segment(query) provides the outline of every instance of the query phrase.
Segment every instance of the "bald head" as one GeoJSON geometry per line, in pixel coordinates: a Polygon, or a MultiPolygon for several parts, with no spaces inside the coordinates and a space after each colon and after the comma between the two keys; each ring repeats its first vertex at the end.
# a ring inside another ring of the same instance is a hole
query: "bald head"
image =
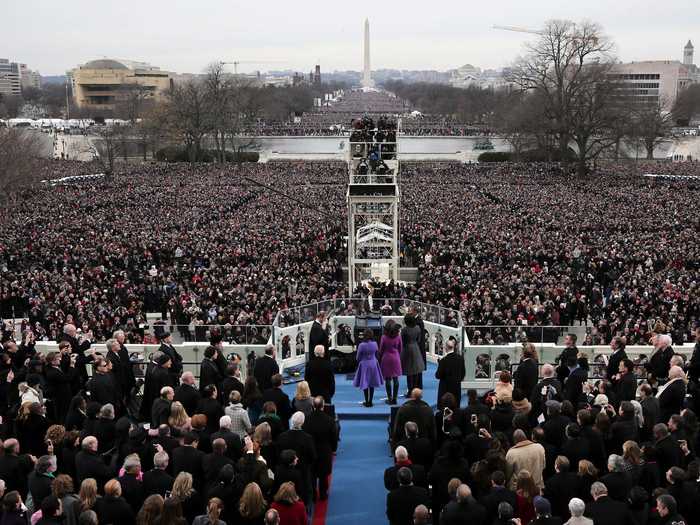
{"type": "Polygon", "coordinates": [[[407,449],[403,446],[398,446],[395,451],[394,455],[397,462],[400,461],[404,461],[408,459],[408,453],[407,449]]]}
{"type": "Polygon", "coordinates": [[[422,398],[422,390],[418,388],[414,388],[411,392],[411,399],[416,400],[421,400],[422,398]]]}
{"type": "Polygon", "coordinates": [[[314,349],[314,355],[318,357],[323,357],[325,353],[325,347],[322,345],[317,345],[314,349]]]}
{"type": "Polygon", "coordinates": [[[414,511],[414,525],[426,525],[429,521],[430,515],[427,507],[421,504],[416,507],[414,511]]]}
{"type": "Polygon", "coordinates": [[[553,377],[555,369],[554,368],[551,364],[544,364],[542,368],[542,373],[543,377],[548,378],[553,377]]]}
{"type": "Polygon", "coordinates": [[[683,379],[685,378],[685,374],[680,366],[672,366],[669,371],[669,379],[676,379],[680,378],[683,379]]]}
{"type": "Polygon", "coordinates": [[[189,371],[187,371],[182,374],[181,379],[182,383],[189,385],[194,385],[195,383],[195,378],[193,373],[189,371]]]}

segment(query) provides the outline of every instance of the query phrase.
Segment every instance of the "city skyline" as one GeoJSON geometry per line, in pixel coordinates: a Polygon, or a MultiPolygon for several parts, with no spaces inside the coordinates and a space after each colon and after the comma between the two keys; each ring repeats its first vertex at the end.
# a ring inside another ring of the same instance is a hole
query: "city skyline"
{"type": "Polygon", "coordinates": [[[30,65],[44,75],[60,75],[84,61],[106,57],[146,61],[165,70],[181,73],[198,73],[213,61],[276,61],[272,64],[241,64],[238,71],[273,70],[308,71],[318,62],[324,71],[362,71],[363,20],[369,16],[372,26],[372,69],[427,70],[446,71],[469,63],[483,69],[504,68],[516,59],[531,35],[494,30],[493,25],[514,25],[536,29],[550,18],[588,19],[599,23],[616,44],[616,57],[623,62],[647,60],[682,60],[683,47],[688,39],[700,42],[700,28],[692,22],[700,17],[700,4],[679,0],[670,0],[666,3],[621,1],[615,4],[594,0],[580,6],[561,5],[551,0],[533,0],[525,5],[509,0],[495,12],[481,11],[444,1],[432,2],[430,11],[414,0],[404,2],[401,8],[359,0],[341,15],[330,11],[325,3],[316,0],[306,1],[304,11],[283,1],[251,5],[236,1],[217,8],[216,13],[191,4],[156,1],[138,4],[132,0],[100,6],[100,13],[91,15],[93,4],[83,0],[72,0],[68,6],[29,0],[7,6],[6,13],[4,56],[30,65]],[[105,27],[103,20],[126,20],[105,27]],[[76,24],[75,12],[81,12],[80,23],[76,24]]]}

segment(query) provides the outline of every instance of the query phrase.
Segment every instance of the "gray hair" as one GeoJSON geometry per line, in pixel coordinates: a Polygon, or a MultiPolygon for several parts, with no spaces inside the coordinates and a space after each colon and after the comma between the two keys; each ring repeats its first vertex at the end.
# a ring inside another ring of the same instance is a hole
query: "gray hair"
{"type": "Polygon", "coordinates": [[[407,449],[403,446],[398,446],[395,451],[394,455],[396,460],[405,460],[409,458],[407,449]]]}
{"type": "Polygon", "coordinates": [[[115,415],[115,411],[114,407],[111,403],[107,403],[101,407],[99,413],[99,417],[102,419],[114,419],[115,415]]]}
{"type": "Polygon", "coordinates": [[[550,364],[544,364],[542,368],[542,376],[546,378],[549,377],[553,377],[555,371],[554,367],[550,364]]]}
{"type": "Polygon", "coordinates": [[[572,498],[569,502],[568,507],[572,517],[578,517],[582,516],[585,510],[585,503],[581,499],[577,498],[572,498]]]}
{"type": "Polygon", "coordinates": [[[154,467],[161,469],[167,468],[169,460],[169,457],[166,451],[162,451],[155,454],[153,459],[154,467]]]}
{"type": "Polygon", "coordinates": [[[661,346],[666,347],[671,346],[672,342],[672,339],[670,335],[666,334],[661,334],[657,335],[657,340],[661,346]]]}
{"type": "Polygon", "coordinates": [[[291,418],[292,428],[297,429],[301,429],[305,421],[305,416],[303,412],[299,411],[298,411],[293,414],[291,418]]]}
{"type": "Polygon", "coordinates": [[[230,416],[226,415],[223,416],[219,418],[219,427],[223,429],[226,429],[230,430],[232,425],[232,422],[230,416]]]}
{"type": "Polygon", "coordinates": [[[136,454],[129,454],[125,459],[123,465],[124,470],[128,472],[136,467],[140,467],[141,465],[140,457],[136,454]]]}
{"type": "Polygon", "coordinates": [[[610,454],[608,458],[608,467],[611,472],[622,472],[624,468],[625,464],[624,460],[620,455],[614,454],[610,454]]]}
{"type": "Polygon", "coordinates": [[[126,335],[124,331],[122,330],[115,330],[112,335],[115,339],[121,336],[125,337],[126,335]]]}
{"type": "Polygon", "coordinates": [[[108,351],[112,351],[116,346],[118,351],[119,347],[119,344],[117,340],[112,338],[109,338],[105,343],[105,345],[108,351]]]}
{"type": "Polygon", "coordinates": [[[607,495],[608,491],[606,485],[601,482],[594,482],[591,486],[591,491],[590,489],[591,494],[594,498],[599,496],[606,495],[607,495]]]}
{"type": "Polygon", "coordinates": [[[52,466],[55,471],[57,464],[57,460],[56,456],[45,455],[38,458],[35,468],[36,472],[40,474],[47,473],[52,466]]]}
{"type": "Polygon", "coordinates": [[[318,356],[319,357],[324,355],[325,351],[325,347],[322,345],[316,345],[314,349],[314,355],[318,356]]]}
{"type": "Polygon", "coordinates": [[[99,521],[96,513],[92,510],[84,510],[80,515],[78,519],[78,525],[98,525],[99,521]]]}

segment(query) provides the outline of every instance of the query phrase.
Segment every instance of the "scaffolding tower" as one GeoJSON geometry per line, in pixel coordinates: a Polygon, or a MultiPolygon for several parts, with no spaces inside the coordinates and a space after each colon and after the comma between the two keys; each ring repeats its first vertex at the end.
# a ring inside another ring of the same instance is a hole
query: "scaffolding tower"
{"type": "Polygon", "coordinates": [[[370,280],[377,281],[399,280],[400,253],[399,248],[399,221],[398,217],[400,200],[398,148],[396,142],[351,142],[348,151],[348,159],[349,181],[347,193],[348,215],[348,267],[349,293],[352,294],[358,285],[370,280]]]}

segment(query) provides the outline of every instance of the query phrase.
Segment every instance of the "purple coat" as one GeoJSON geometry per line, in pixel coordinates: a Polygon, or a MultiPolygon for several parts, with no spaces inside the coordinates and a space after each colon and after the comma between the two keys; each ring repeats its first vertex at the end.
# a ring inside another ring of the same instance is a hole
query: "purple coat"
{"type": "Polygon", "coordinates": [[[397,377],[402,375],[402,371],[400,355],[402,350],[402,339],[400,333],[395,337],[390,337],[386,335],[382,335],[380,342],[380,363],[382,374],[384,378],[397,377]]]}
{"type": "Polygon", "coordinates": [[[354,386],[362,389],[379,387],[384,383],[378,361],[376,355],[378,351],[378,347],[376,341],[368,341],[360,344],[357,351],[357,358],[358,364],[353,383],[354,386]]]}

